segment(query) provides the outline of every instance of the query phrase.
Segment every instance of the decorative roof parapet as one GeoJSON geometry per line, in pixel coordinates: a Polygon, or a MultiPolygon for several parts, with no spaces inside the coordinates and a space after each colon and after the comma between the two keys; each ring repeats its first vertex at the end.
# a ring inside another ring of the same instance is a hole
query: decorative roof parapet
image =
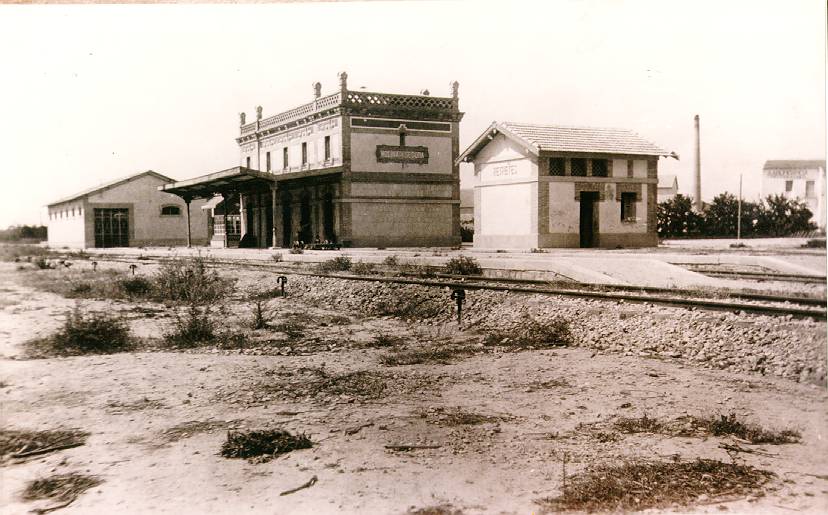
{"type": "Polygon", "coordinates": [[[459,113],[458,82],[452,83],[452,97],[438,97],[422,95],[410,95],[360,91],[348,91],[347,86],[347,74],[343,71],[340,75],[340,91],[323,97],[317,97],[313,101],[281,113],[246,124],[241,124],[239,142],[254,140],[261,131],[276,132],[284,125],[299,125],[309,118],[314,118],[338,111],[356,114],[382,114],[392,116],[419,115],[442,120],[459,121],[464,113],[459,113]]]}

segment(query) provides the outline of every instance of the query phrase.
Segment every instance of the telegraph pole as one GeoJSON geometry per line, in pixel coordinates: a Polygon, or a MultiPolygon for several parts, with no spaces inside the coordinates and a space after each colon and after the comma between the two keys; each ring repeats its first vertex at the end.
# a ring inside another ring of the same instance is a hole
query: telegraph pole
{"type": "Polygon", "coordinates": [[[739,181],[739,191],[737,213],[737,241],[740,241],[741,237],[741,215],[742,193],[742,175],[740,172],[739,181]]]}

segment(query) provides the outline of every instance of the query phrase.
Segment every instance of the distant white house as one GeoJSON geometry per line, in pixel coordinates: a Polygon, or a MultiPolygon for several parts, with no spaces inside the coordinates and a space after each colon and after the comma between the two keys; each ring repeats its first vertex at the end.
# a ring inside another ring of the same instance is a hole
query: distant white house
{"type": "Polygon", "coordinates": [[[189,218],[192,244],[205,244],[207,240],[207,217],[200,208],[206,202],[198,199],[187,204],[181,197],[158,191],[158,187],[175,180],[155,172],[150,170],[103,184],[56,201],[48,205],[48,243],[50,247],[89,248],[143,246],[166,246],[187,244],[187,223],[189,218]]]}
{"type": "Polygon", "coordinates": [[[763,198],[769,195],[781,195],[804,202],[814,215],[811,220],[823,231],[826,227],[826,162],[822,160],[769,160],[764,164],[761,185],[761,194],[763,198]]]}
{"type": "Polygon", "coordinates": [[[677,176],[669,174],[662,175],[660,174],[658,178],[657,199],[658,203],[674,198],[678,193],[678,185],[677,176]]]}

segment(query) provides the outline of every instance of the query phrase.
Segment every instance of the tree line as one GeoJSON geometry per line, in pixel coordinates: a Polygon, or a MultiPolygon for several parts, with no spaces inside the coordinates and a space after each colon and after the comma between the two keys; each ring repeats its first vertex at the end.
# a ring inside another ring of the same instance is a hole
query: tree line
{"type": "MultiPolygon", "coordinates": [[[[709,203],[704,203],[702,211],[698,212],[693,209],[691,198],[680,194],[657,205],[657,224],[659,237],[664,238],[689,237],[737,237],[738,199],[733,195],[726,192],[717,196],[709,203]]],[[[804,202],[787,198],[783,195],[771,195],[757,202],[742,200],[741,211],[741,237],[779,237],[810,233],[818,229],[811,220],[813,214],[804,202]]]]}
{"type": "Polygon", "coordinates": [[[39,226],[19,225],[17,226],[11,226],[4,230],[0,228],[0,241],[12,242],[14,241],[29,240],[42,241],[47,239],[47,226],[39,226]]]}

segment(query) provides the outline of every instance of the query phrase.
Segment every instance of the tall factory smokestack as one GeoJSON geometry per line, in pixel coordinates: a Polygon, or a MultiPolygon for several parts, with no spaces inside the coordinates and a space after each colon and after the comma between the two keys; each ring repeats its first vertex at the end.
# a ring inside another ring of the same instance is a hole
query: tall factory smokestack
{"type": "Polygon", "coordinates": [[[695,133],[695,162],[694,201],[697,212],[702,212],[701,182],[700,137],[700,129],[699,116],[695,115],[694,119],[695,133]]]}

